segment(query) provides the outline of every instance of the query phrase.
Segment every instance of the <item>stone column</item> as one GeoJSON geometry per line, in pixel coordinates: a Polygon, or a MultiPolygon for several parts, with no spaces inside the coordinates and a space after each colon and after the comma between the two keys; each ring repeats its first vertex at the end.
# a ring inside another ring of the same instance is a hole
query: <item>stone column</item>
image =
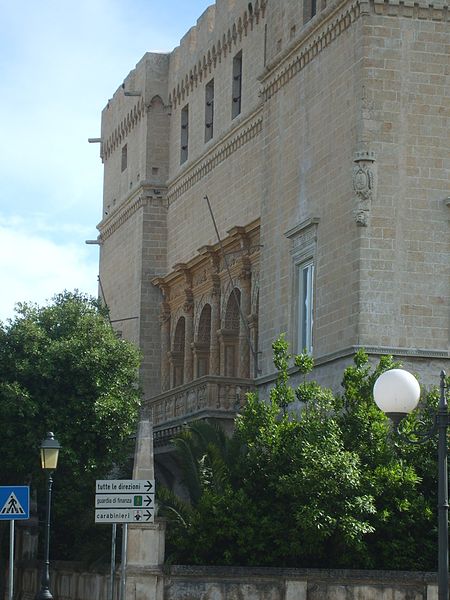
{"type": "Polygon", "coordinates": [[[219,365],[219,375],[224,376],[225,374],[225,346],[224,337],[222,329],[219,329],[217,333],[218,340],[219,346],[219,352],[220,356],[219,365]]]}
{"type": "Polygon", "coordinates": [[[251,311],[251,268],[249,259],[243,259],[243,267],[239,276],[241,287],[241,302],[240,306],[242,315],[240,319],[239,338],[239,366],[238,375],[242,378],[250,378],[250,353],[249,334],[248,321],[251,311]],[[242,316],[246,320],[242,323],[242,316]]]}
{"type": "Polygon", "coordinates": [[[211,307],[211,320],[210,343],[209,373],[212,375],[220,375],[220,349],[218,333],[220,326],[220,278],[216,275],[213,279],[213,285],[211,307]]]}
{"type": "Polygon", "coordinates": [[[173,353],[172,351],[169,351],[168,355],[169,369],[169,389],[175,387],[175,363],[173,353]]]}
{"type": "Polygon", "coordinates": [[[169,362],[170,342],[170,308],[167,302],[163,302],[160,319],[161,329],[161,391],[167,391],[170,387],[170,366],[169,362]]]}
{"type": "Polygon", "coordinates": [[[195,341],[192,345],[193,363],[193,378],[195,379],[199,377],[198,358],[198,347],[195,341]]]}
{"type": "Polygon", "coordinates": [[[194,309],[193,298],[191,289],[185,289],[186,297],[186,301],[184,305],[185,325],[185,337],[184,360],[184,378],[183,383],[187,383],[193,380],[193,354],[192,350],[193,338],[193,321],[194,309]]]}
{"type": "MultiPolygon", "coordinates": [[[[252,313],[249,318],[250,339],[252,347],[255,353],[259,352],[258,351],[258,317],[256,314],[252,313]]],[[[254,356],[251,354],[250,361],[250,377],[255,378],[258,376],[257,369],[258,366],[254,356]]]]}
{"type": "MultiPolygon", "coordinates": [[[[155,522],[146,524],[128,524],[128,550],[126,576],[126,600],[163,600],[164,582],[163,568],[165,547],[165,522],[155,517],[155,522]]],[[[133,479],[139,479],[154,480],[153,441],[153,430],[150,420],[144,415],[139,424],[137,434],[133,473],[133,479]]]]}

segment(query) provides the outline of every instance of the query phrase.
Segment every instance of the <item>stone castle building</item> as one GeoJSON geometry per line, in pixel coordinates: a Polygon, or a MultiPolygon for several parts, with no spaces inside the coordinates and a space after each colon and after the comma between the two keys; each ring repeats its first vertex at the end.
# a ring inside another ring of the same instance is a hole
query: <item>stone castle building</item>
{"type": "Polygon", "coordinates": [[[271,344],[284,331],[294,353],[306,347],[314,356],[319,379],[338,389],[342,371],[357,348],[364,347],[372,356],[392,352],[429,384],[438,381],[439,370],[449,363],[449,329],[450,17],[448,0],[215,0],[170,54],[145,54],[102,111],[101,156],[104,166],[104,205],[99,230],[101,288],[115,326],[143,350],[142,380],[147,404],[152,408],[156,450],[163,456],[169,438],[186,421],[207,416],[225,421],[231,418],[249,388],[268,386],[274,379],[271,344]]]}

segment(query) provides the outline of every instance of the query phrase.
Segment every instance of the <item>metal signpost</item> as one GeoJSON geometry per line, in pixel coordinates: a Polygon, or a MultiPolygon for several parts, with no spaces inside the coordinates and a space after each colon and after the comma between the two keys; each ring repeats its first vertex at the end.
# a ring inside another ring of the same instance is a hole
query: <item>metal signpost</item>
{"type": "Polygon", "coordinates": [[[10,520],[10,542],[9,565],[9,587],[8,600],[12,600],[13,596],[14,574],[14,524],[15,520],[24,520],[29,519],[29,486],[0,486],[0,520],[10,520]]]}
{"type": "Polygon", "coordinates": [[[120,596],[121,600],[125,598],[125,572],[127,549],[127,523],[153,523],[155,507],[155,480],[96,480],[95,510],[95,523],[113,523],[112,545],[114,549],[111,554],[110,600],[113,600],[115,565],[115,532],[117,523],[122,523],[122,563],[120,589],[120,596]]]}

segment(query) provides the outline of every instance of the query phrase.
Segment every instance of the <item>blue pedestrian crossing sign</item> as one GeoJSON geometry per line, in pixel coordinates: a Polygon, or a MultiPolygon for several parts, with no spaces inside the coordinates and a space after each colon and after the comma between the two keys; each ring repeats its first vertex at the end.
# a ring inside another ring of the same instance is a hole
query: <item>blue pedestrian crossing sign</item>
{"type": "Polygon", "coordinates": [[[0,520],[22,520],[29,519],[29,486],[0,486],[0,520]]]}

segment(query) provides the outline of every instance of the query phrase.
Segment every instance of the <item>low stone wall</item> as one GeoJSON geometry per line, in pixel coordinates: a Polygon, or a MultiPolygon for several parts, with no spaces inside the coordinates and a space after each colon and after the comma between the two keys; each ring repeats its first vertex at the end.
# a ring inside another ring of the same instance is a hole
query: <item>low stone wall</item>
{"type": "MultiPolygon", "coordinates": [[[[51,563],[50,574],[50,590],[55,600],[108,600],[109,575],[107,569],[99,569],[94,572],[87,569],[79,563],[56,561],[51,563]]],[[[15,569],[14,600],[33,600],[40,587],[41,570],[37,562],[28,562],[16,563],[15,569]]],[[[118,577],[115,583],[115,598],[118,598],[118,577]]]]}
{"type": "MultiPolygon", "coordinates": [[[[436,575],[432,573],[412,572],[336,570],[214,567],[173,566],[164,570],[164,600],[437,600],[436,575]]],[[[108,569],[90,572],[77,563],[66,563],[56,562],[51,564],[51,591],[55,600],[108,600],[108,569]]],[[[14,600],[32,600],[39,588],[39,573],[36,564],[18,564],[16,568],[16,579],[14,600]]],[[[115,583],[114,600],[118,599],[118,578],[115,583]]]]}
{"type": "Polygon", "coordinates": [[[437,600],[436,575],[430,573],[406,572],[297,569],[241,568],[173,566],[166,578],[164,600],[437,600]]]}

